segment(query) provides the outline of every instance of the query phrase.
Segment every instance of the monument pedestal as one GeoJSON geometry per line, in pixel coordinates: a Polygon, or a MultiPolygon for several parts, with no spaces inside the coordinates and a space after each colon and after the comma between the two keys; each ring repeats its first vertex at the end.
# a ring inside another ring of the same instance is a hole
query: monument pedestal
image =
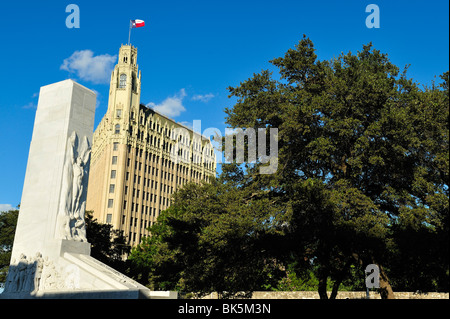
{"type": "Polygon", "coordinates": [[[90,245],[87,241],[84,219],[90,156],[90,146],[92,142],[96,96],[92,91],[71,80],[65,80],[41,88],[30,148],[20,209],[14,241],[10,266],[4,292],[0,294],[0,298],[177,298],[175,292],[153,292],[144,286],[118,272],[90,256],[90,245]]]}

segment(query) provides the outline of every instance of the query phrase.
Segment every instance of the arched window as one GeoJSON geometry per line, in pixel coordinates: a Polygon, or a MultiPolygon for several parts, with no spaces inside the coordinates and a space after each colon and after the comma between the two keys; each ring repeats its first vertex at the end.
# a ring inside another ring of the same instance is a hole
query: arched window
{"type": "Polygon", "coordinates": [[[126,74],[121,74],[119,80],[119,88],[125,88],[126,86],[126,82],[127,78],[126,74]]]}
{"type": "Polygon", "coordinates": [[[120,132],[120,126],[121,125],[117,124],[115,126],[115,134],[119,134],[120,132]]]}

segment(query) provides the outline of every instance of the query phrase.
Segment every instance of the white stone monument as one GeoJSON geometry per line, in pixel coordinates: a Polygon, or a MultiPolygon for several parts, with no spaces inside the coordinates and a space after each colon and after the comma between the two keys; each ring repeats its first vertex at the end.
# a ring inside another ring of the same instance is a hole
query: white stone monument
{"type": "Polygon", "coordinates": [[[28,160],[20,209],[9,270],[4,290],[0,298],[177,298],[176,292],[159,292],[153,291],[109,267],[90,256],[90,245],[87,241],[84,218],[91,146],[92,142],[96,96],[92,91],[71,80],[67,80],[41,87],[28,160]]]}

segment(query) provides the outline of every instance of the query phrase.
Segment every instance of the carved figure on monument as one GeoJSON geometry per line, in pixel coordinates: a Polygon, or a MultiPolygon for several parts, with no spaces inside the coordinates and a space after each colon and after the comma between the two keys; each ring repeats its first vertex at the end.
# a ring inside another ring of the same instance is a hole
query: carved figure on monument
{"type": "Polygon", "coordinates": [[[90,153],[89,141],[85,135],[81,144],[75,130],[68,139],[64,168],[59,210],[57,232],[59,238],[81,241],[87,241],[86,236],[84,216],[85,212],[85,203],[86,199],[90,153]]]}
{"type": "Polygon", "coordinates": [[[6,279],[5,288],[4,292],[15,292],[17,289],[17,279],[18,281],[17,272],[17,266],[15,258],[14,257],[11,261],[10,268],[9,266],[8,274],[6,279]]]}
{"type": "Polygon", "coordinates": [[[18,275],[17,286],[17,291],[22,291],[24,287],[26,278],[27,262],[26,256],[22,253],[20,256],[20,259],[17,266],[18,275]]]}
{"type": "Polygon", "coordinates": [[[52,261],[47,258],[49,257],[45,257],[44,262],[44,266],[41,281],[42,281],[40,285],[40,290],[47,290],[56,289],[56,270],[54,265],[52,261]]]}
{"type": "Polygon", "coordinates": [[[35,270],[34,285],[34,290],[32,291],[37,291],[39,290],[40,282],[42,274],[44,263],[44,261],[40,252],[39,251],[36,255],[35,265],[36,264],[35,270]]]}
{"type": "Polygon", "coordinates": [[[26,275],[24,285],[22,289],[24,291],[33,291],[34,289],[34,281],[36,269],[35,264],[31,257],[29,257],[27,261],[26,275]]]}
{"type": "Polygon", "coordinates": [[[12,259],[9,269],[5,285],[5,292],[11,293],[30,292],[36,292],[39,286],[41,277],[43,262],[42,255],[38,251],[34,260],[31,256],[27,259],[25,255],[21,254],[19,262],[17,264],[15,258],[12,259]]]}

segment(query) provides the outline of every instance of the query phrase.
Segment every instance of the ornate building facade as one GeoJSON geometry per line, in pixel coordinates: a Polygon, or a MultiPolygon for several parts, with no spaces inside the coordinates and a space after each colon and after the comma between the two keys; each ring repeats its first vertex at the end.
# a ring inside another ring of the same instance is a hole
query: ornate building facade
{"type": "Polygon", "coordinates": [[[111,224],[114,229],[123,231],[129,245],[137,245],[143,236],[150,235],[147,228],[155,223],[157,218],[162,211],[170,206],[171,196],[176,190],[189,182],[201,183],[215,176],[216,164],[214,152],[210,140],[188,128],[140,103],[141,75],[137,63],[137,49],[130,45],[122,45],[119,51],[118,62],[113,71],[111,77],[108,106],[107,111],[94,133],[93,140],[86,209],[94,211],[94,216],[99,222],[111,224]]]}

